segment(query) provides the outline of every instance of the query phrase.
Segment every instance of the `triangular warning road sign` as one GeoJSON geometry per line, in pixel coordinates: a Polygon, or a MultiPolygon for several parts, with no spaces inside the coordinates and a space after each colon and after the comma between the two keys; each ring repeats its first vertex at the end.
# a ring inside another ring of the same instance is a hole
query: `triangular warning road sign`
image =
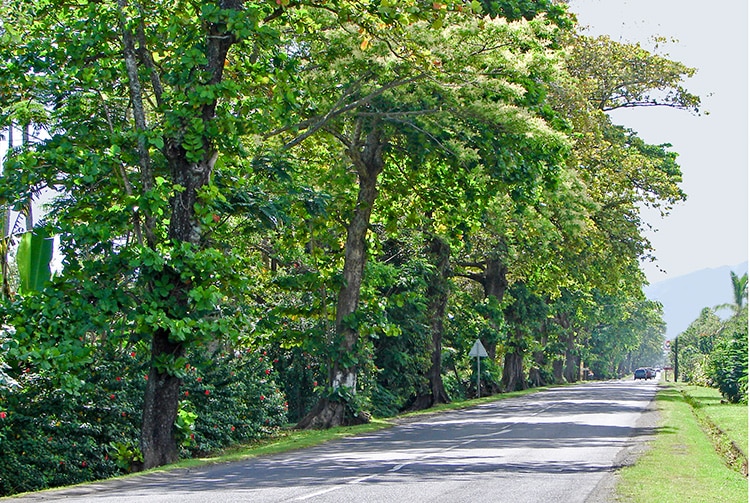
{"type": "Polygon", "coordinates": [[[486,350],[479,339],[477,339],[469,352],[469,356],[474,357],[488,357],[488,354],[486,350]]]}

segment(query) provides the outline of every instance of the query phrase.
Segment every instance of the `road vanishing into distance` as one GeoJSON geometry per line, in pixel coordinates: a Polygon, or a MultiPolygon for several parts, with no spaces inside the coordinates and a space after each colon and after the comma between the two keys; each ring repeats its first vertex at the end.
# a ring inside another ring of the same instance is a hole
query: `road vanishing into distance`
{"type": "Polygon", "coordinates": [[[463,410],[440,413],[400,421],[397,426],[370,434],[333,441],[321,446],[239,462],[150,474],[33,494],[7,501],[52,501],[109,503],[132,502],[250,502],[255,503],[288,502],[326,503],[337,502],[428,502],[432,503],[495,502],[529,503],[548,502],[609,502],[613,471],[654,433],[655,419],[652,403],[657,387],[656,382],[628,380],[590,383],[554,388],[463,410]]]}

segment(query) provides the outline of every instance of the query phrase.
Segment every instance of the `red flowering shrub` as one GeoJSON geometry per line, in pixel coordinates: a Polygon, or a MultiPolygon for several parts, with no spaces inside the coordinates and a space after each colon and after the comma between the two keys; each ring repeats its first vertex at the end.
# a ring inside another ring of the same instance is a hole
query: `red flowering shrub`
{"type": "Polygon", "coordinates": [[[272,373],[261,360],[263,352],[251,352],[243,351],[221,355],[202,361],[195,361],[183,384],[186,394],[181,406],[195,413],[196,417],[192,431],[194,435],[193,442],[183,442],[183,448],[190,453],[204,453],[217,450],[232,444],[245,442],[266,436],[287,422],[284,397],[275,381],[272,373]]]}
{"type": "Polygon", "coordinates": [[[0,496],[110,477],[122,473],[111,447],[112,443],[137,441],[140,425],[140,411],[145,383],[135,377],[145,370],[145,362],[123,353],[102,350],[94,354],[85,379],[75,395],[57,387],[57,381],[41,371],[26,367],[11,373],[19,385],[11,389],[0,390],[0,407],[4,410],[0,415],[0,440],[2,444],[3,460],[0,464],[0,496]]]}

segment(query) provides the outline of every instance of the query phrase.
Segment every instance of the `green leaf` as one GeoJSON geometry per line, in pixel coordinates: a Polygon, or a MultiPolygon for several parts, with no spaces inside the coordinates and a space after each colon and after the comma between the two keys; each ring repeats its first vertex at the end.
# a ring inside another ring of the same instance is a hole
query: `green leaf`
{"type": "Polygon", "coordinates": [[[37,231],[23,233],[17,255],[17,263],[20,279],[20,291],[24,293],[43,290],[45,282],[49,281],[51,276],[50,264],[52,256],[53,246],[53,239],[37,231]]]}
{"type": "Polygon", "coordinates": [[[164,143],[163,139],[159,136],[152,136],[154,137],[149,137],[149,143],[154,146],[158,149],[163,149],[164,147],[164,143]]]}

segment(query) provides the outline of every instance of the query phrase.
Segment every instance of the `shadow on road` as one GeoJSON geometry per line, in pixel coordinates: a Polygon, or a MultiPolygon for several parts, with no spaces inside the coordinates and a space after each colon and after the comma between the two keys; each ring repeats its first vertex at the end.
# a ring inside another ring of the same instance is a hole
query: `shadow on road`
{"type": "Polygon", "coordinates": [[[480,478],[491,472],[497,477],[509,477],[525,473],[548,474],[595,473],[612,471],[615,454],[627,444],[666,430],[653,427],[636,427],[636,420],[654,396],[655,386],[628,386],[622,383],[600,383],[577,387],[557,388],[526,396],[496,402],[465,410],[445,413],[410,421],[387,430],[331,442],[317,447],[284,454],[194,469],[144,475],[124,480],[105,482],[60,491],[60,496],[93,495],[117,497],[154,494],[214,491],[219,487],[224,491],[252,491],[264,488],[315,487],[366,479],[367,483],[393,482],[395,477],[407,476],[418,481],[444,480],[447,476],[461,479],[480,478]],[[618,423],[613,419],[631,416],[631,425],[618,423]],[[585,453],[606,452],[608,457],[581,456],[585,453]]]}

